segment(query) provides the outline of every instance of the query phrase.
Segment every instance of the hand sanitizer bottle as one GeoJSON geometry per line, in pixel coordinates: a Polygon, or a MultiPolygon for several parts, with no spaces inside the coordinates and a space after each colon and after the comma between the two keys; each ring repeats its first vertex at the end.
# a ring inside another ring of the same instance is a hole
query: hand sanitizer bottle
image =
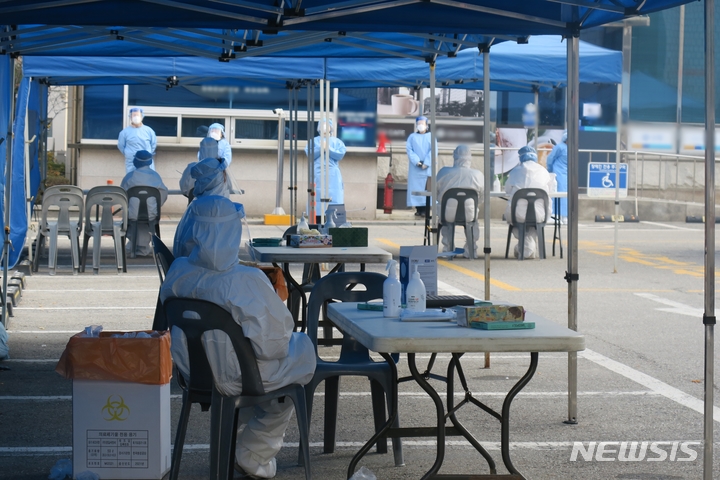
{"type": "Polygon", "coordinates": [[[406,288],[406,307],[408,311],[415,312],[425,312],[426,308],[426,290],[423,282],[417,269],[417,263],[413,267],[413,272],[410,280],[406,288]]]}
{"type": "Polygon", "coordinates": [[[496,175],[493,182],[493,192],[500,192],[501,190],[501,182],[500,184],[499,176],[496,175]]]}
{"type": "Polygon", "coordinates": [[[397,276],[397,261],[391,259],[388,262],[386,268],[388,271],[388,277],[383,284],[383,317],[396,318],[400,316],[401,310],[401,284],[397,276]]]}
{"type": "Polygon", "coordinates": [[[306,213],[307,212],[303,212],[301,219],[298,221],[297,232],[298,234],[305,230],[309,230],[309,226],[307,221],[305,217],[306,213]]]}

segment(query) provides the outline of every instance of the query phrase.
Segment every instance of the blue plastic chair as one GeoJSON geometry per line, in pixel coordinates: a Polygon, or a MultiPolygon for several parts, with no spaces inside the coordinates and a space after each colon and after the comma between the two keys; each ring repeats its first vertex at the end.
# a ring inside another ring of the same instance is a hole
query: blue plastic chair
{"type": "Polygon", "coordinates": [[[291,384],[270,392],[265,391],[257,364],[257,359],[251,344],[244,334],[242,328],[225,309],[215,304],[202,300],[186,298],[168,298],[164,303],[168,324],[180,328],[186,336],[190,369],[189,378],[185,379],[182,374],[178,375],[178,382],[183,389],[183,401],[172,461],[171,478],[177,478],[187,424],[192,403],[204,403],[210,397],[211,403],[210,478],[214,480],[228,480],[233,479],[235,443],[239,409],[250,407],[275,399],[288,398],[293,401],[300,435],[300,456],[304,467],[306,480],[311,480],[311,473],[308,436],[309,428],[309,417],[305,402],[305,390],[301,384],[291,384]],[[242,394],[238,396],[225,396],[215,388],[212,372],[201,339],[205,331],[218,330],[225,332],[231,341],[241,370],[242,394]]]}
{"type": "MultiPolygon", "coordinates": [[[[392,400],[389,396],[392,385],[396,380],[392,375],[390,367],[385,361],[375,362],[370,357],[368,349],[347,334],[343,335],[340,357],[337,361],[327,361],[317,356],[319,318],[323,305],[332,300],[347,302],[363,302],[382,298],[383,284],[387,277],[379,273],[367,272],[340,272],[318,279],[310,295],[307,319],[307,333],[315,346],[317,361],[315,373],[312,379],[305,387],[308,410],[308,419],[311,420],[314,391],[321,382],[325,380],[324,453],[334,452],[339,394],[339,376],[364,376],[370,378],[374,420],[376,431],[380,429],[386,421],[385,400],[389,410],[392,400]],[[364,286],[365,290],[354,290],[355,286],[364,286]]],[[[404,464],[401,439],[392,438],[393,450],[396,467],[404,464]]],[[[386,439],[377,442],[377,453],[387,453],[386,439]]],[[[399,417],[396,417],[395,427],[399,426],[399,417]]]]}

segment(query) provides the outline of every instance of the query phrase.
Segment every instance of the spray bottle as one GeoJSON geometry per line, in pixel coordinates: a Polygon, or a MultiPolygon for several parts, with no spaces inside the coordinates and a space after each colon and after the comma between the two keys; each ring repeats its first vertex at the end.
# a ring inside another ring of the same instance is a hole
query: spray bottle
{"type": "Polygon", "coordinates": [[[413,265],[413,270],[411,278],[406,288],[406,306],[408,311],[415,312],[425,312],[426,308],[426,290],[417,268],[417,264],[413,265]]]}
{"type": "Polygon", "coordinates": [[[298,233],[309,230],[309,226],[307,221],[305,217],[306,213],[307,212],[303,212],[301,219],[298,221],[297,232],[298,233]]]}
{"type": "Polygon", "coordinates": [[[383,284],[383,317],[396,318],[400,316],[401,310],[401,292],[402,288],[397,276],[397,260],[390,259],[387,264],[386,269],[388,272],[388,277],[383,284]]]}

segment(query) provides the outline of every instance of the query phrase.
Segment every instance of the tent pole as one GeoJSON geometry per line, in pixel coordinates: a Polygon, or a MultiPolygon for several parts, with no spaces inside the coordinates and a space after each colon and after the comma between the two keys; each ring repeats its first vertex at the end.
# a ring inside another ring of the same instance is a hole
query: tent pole
{"type": "Polygon", "coordinates": [[[293,90],[294,94],[294,109],[295,135],[293,140],[295,153],[294,157],[294,161],[292,165],[293,173],[292,195],[293,197],[293,208],[291,214],[292,225],[296,223],[298,206],[297,192],[298,180],[298,145],[299,123],[298,115],[299,107],[299,85],[295,85],[293,90]]]}
{"type": "Polygon", "coordinates": [[[703,322],[705,326],[704,393],[704,436],[703,479],[708,480],[713,479],[713,433],[714,385],[714,327],[716,322],[715,311],[715,224],[716,216],[715,203],[716,199],[715,190],[715,70],[714,47],[714,0],[705,0],[705,17],[704,21],[705,35],[705,171],[705,264],[704,307],[703,322]]]}
{"type": "Polygon", "coordinates": [[[539,156],[538,148],[539,146],[539,117],[540,119],[539,110],[539,87],[535,86],[533,89],[534,97],[535,115],[534,122],[534,129],[535,149],[539,156]]]}
{"type": "Polygon", "coordinates": [[[10,195],[12,176],[12,160],[13,132],[13,126],[15,114],[15,85],[16,79],[15,75],[16,65],[16,60],[11,57],[10,65],[11,71],[10,77],[11,81],[9,87],[11,91],[10,112],[10,116],[8,124],[8,131],[5,142],[6,144],[6,171],[4,217],[5,222],[3,252],[3,270],[2,293],[2,314],[0,319],[5,327],[7,324],[7,288],[9,264],[10,228],[9,224],[10,208],[10,195]]]}
{"type": "Polygon", "coordinates": [[[315,216],[314,199],[315,195],[314,182],[314,136],[313,132],[314,114],[314,86],[311,80],[307,82],[307,119],[306,123],[307,131],[307,146],[308,150],[307,161],[307,176],[308,180],[307,191],[307,206],[306,206],[309,223],[315,223],[315,216]]]}
{"type": "Polygon", "coordinates": [[[490,269],[491,261],[490,256],[491,252],[490,239],[490,194],[492,183],[490,178],[491,174],[490,129],[490,82],[489,47],[482,49],[483,57],[483,95],[484,102],[483,109],[483,114],[484,178],[483,219],[484,223],[484,274],[485,289],[484,300],[490,300],[490,269]]]}
{"type": "Polygon", "coordinates": [[[620,99],[622,98],[622,82],[617,87],[616,125],[616,160],[615,187],[614,210],[615,219],[614,220],[614,237],[613,260],[613,273],[617,273],[617,267],[619,235],[619,207],[620,179],[621,147],[621,135],[622,113],[622,108],[620,99]]]}
{"type": "Polygon", "coordinates": [[[437,173],[437,162],[435,145],[437,141],[435,128],[436,124],[436,113],[435,88],[436,84],[435,69],[435,62],[430,62],[430,121],[431,127],[430,131],[431,139],[431,201],[432,223],[430,239],[430,244],[438,245],[438,220],[439,214],[438,210],[436,177],[437,173]]]}
{"type": "Polygon", "coordinates": [[[292,82],[288,82],[288,115],[290,136],[289,143],[289,197],[289,205],[290,225],[295,223],[292,217],[293,211],[293,198],[292,194],[293,174],[292,166],[293,162],[294,148],[293,139],[296,135],[295,129],[296,127],[294,123],[292,114],[293,110],[293,88],[292,82]]]}
{"type": "MultiPolygon", "coordinates": [[[[568,328],[577,331],[577,303],[578,259],[578,188],[579,104],[579,37],[572,35],[567,38],[567,89],[566,112],[568,137],[567,141],[568,153],[568,204],[569,210],[567,270],[565,278],[568,283],[568,328]]],[[[568,418],[565,423],[577,424],[577,352],[569,352],[568,357],[568,418]]]]}
{"type": "Polygon", "coordinates": [[[284,166],[284,139],[285,119],[283,109],[278,109],[274,111],[278,116],[278,149],[277,172],[276,179],[277,177],[276,194],[276,205],[273,214],[276,215],[284,215],[285,213],[282,207],[283,170],[284,166]]]}
{"type": "MultiPolygon", "coordinates": [[[[29,139],[29,102],[27,102],[25,110],[24,141],[24,178],[25,200],[27,223],[28,227],[31,219],[31,203],[30,180],[30,143],[34,141],[35,137],[29,139]]],[[[28,247],[28,259],[32,264],[32,249],[30,244],[28,247]]],[[[32,91],[33,85],[32,77],[30,77],[29,94],[32,91]]],[[[26,240],[33,241],[26,234],[26,240]]],[[[40,84],[35,82],[36,88],[40,84]]],[[[42,143],[38,142],[38,146],[40,147],[42,143]]],[[[40,151],[38,147],[38,155],[40,155],[40,151]]]]}

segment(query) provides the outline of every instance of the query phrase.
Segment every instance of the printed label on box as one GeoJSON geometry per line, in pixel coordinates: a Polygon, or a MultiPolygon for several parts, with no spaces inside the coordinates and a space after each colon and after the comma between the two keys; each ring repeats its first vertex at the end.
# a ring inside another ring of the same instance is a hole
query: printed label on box
{"type": "Polygon", "coordinates": [[[87,430],[87,468],[148,468],[148,451],[149,431],[143,430],[126,431],[98,430],[87,430]]]}

